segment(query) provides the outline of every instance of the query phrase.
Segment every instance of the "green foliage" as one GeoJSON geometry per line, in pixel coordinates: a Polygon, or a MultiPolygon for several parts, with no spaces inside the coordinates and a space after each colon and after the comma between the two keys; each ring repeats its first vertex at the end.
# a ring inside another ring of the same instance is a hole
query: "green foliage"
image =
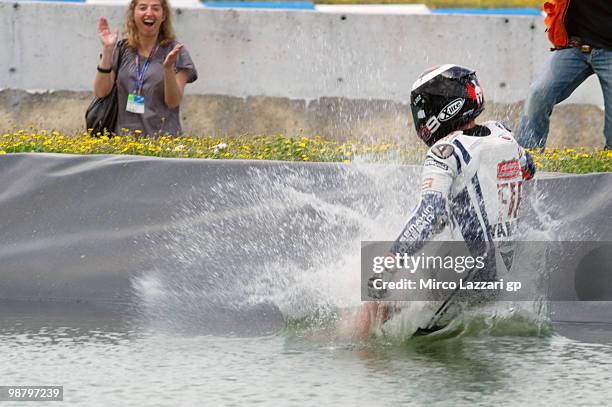
{"type": "MultiPolygon", "coordinates": [[[[32,128],[28,130],[13,130],[5,132],[0,138],[0,154],[27,152],[63,153],[74,154],[118,154],[181,158],[234,159],[333,162],[343,162],[362,161],[388,163],[419,164],[423,161],[426,151],[425,147],[408,146],[385,142],[371,143],[340,142],[323,139],[319,136],[309,137],[302,135],[292,137],[283,135],[262,135],[258,136],[244,135],[233,137],[172,137],[168,136],[156,137],[144,137],[138,134],[123,134],[119,136],[108,134],[100,134],[95,137],[86,132],[69,134],[32,128]]],[[[582,148],[556,148],[531,152],[537,167],[543,171],[577,173],[600,172],[612,172],[612,151],[599,151],[582,148]]]]}

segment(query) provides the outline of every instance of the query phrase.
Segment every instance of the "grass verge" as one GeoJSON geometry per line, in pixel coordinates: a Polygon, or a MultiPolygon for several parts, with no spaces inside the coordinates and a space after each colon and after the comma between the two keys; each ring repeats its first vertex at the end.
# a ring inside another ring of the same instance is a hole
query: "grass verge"
{"type": "MultiPolygon", "coordinates": [[[[288,161],[340,162],[349,163],[353,161],[410,164],[421,164],[427,151],[425,147],[408,146],[384,142],[370,144],[324,140],[320,136],[309,137],[302,135],[295,137],[280,135],[265,135],[257,136],[245,135],[234,137],[171,137],[165,136],[158,138],[142,137],[137,134],[126,134],[122,136],[103,135],[102,137],[93,137],[86,133],[63,134],[57,131],[37,130],[14,130],[3,132],[0,138],[0,154],[27,152],[37,152],[79,154],[118,154],[181,158],[277,160],[288,161]]],[[[582,148],[555,148],[531,152],[538,168],[545,171],[573,173],[612,172],[612,151],[601,151],[582,148]]]]}

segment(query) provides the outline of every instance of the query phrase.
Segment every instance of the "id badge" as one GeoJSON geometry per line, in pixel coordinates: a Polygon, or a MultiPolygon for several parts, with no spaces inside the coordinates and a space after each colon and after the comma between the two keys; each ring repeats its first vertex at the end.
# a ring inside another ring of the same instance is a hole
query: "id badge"
{"type": "Polygon", "coordinates": [[[129,112],[139,114],[144,114],[145,109],[144,96],[135,95],[130,93],[128,97],[126,109],[129,112]]]}

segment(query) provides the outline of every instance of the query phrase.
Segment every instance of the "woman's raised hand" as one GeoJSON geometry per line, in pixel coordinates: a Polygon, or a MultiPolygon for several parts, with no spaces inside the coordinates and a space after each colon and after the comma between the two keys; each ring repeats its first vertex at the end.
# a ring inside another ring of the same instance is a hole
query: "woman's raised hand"
{"type": "Polygon", "coordinates": [[[98,36],[100,39],[103,46],[104,50],[108,50],[112,51],[117,41],[118,35],[118,30],[114,32],[114,33],[110,31],[108,22],[105,17],[100,17],[98,21],[98,36]]]}
{"type": "Polygon", "coordinates": [[[181,49],[183,48],[183,44],[177,44],[168,54],[163,63],[164,68],[172,68],[177,59],[181,49]]]}

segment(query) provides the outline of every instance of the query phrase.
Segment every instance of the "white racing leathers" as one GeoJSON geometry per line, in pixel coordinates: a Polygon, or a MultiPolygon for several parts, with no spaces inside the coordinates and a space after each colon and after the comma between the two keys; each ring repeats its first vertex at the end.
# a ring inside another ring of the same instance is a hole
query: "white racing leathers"
{"type": "Polygon", "coordinates": [[[451,228],[454,236],[463,238],[472,256],[486,256],[488,266],[479,272],[478,280],[494,281],[500,264],[510,269],[512,251],[504,242],[510,241],[517,228],[524,181],[533,178],[535,167],[528,153],[519,146],[511,133],[503,124],[496,122],[487,122],[471,130],[453,132],[433,145],[428,151],[423,170],[420,201],[390,252],[412,255],[422,248],[427,241],[446,226],[451,228]],[[494,261],[495,257],[501,258],[503,262],[494,261]]]}

